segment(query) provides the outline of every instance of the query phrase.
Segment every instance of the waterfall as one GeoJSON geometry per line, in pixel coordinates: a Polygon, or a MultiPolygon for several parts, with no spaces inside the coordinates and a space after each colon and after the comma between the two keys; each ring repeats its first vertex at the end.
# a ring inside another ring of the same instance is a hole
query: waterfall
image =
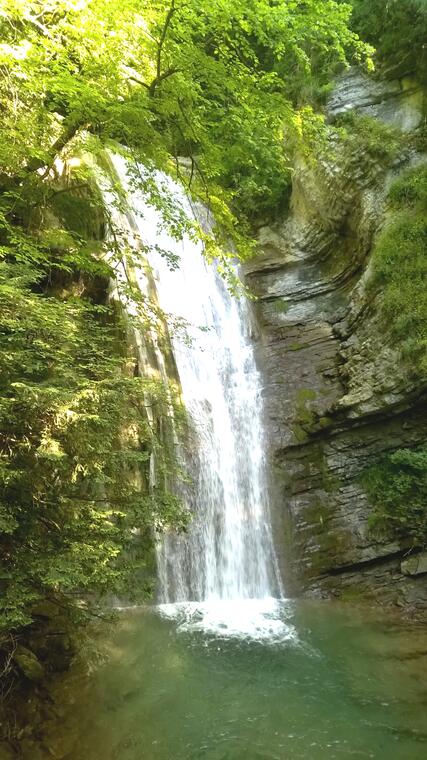
{"type": "MultiPolygon", "coordinates": [[[[182,443],[182,457],[191,477],[191,483],[183,489],[183,496],[193,516],[187,532],[182,534],[169,533],[159,538],[158,553],[159,597],[163,603],[266,599],[283,594],[273,544],[268,504],[261,387],[250,337],[250,317],[247,301],[231,296],[213,264],[208,264],[203,256],[201,244],[186,236],[179,243],[168,234],[157,210],[128,186],[129,200],[142,241],[152,250],[148,257],[154,273],[160,306],[168,314],[185,321],[190,340],[172,334],[172,344],[183,396],[193,432],[189,440],[182,443]],[[179,268],[172,272],[166,258],[156,252],[165,249],[179,259],[179,268]]],[[[182,190],[168,180],[179,203],[191,214],[192,210],[182,190]]],[[[123,159],[115,158],[116,169],[126,187],[126,168],[123,159]]]]}
{"type": "Polygon", "coordinates": [[[174,340],[174,351],[184,400],[195,429],[196,450],[193,455],[194,486],[188,495],[194,518],[187,535],[167,535],[159,547],[159,569],[162,601],[262,598],[279,593],[278,580],[268,513],[260,385],[249,336],[249,322],[246,304],[231,297],[213,266],[206,263],[197,244],[186,239],[180,247],[180,270],[171,273],[163,263],[158,268],[157,287],[161,305],[166,311],[182,317],[200,329],[191,344],[174,340]]]}

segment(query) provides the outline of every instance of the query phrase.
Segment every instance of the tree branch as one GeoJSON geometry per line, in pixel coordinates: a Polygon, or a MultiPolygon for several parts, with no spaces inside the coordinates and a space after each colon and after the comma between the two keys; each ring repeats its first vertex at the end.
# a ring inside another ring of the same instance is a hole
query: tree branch
{"type": "Polygon", "coordinates": [[[151,85],[148,85],[148,84],[137,77],[133,75],[131,75],[128,77],[128,81],[132,81],[149,90],[151,85]]]}
{"type": "Polygon", "coordinates": [[[148,84],[139,78],[133,75],[128,76],[128,81],[132,81],[148,90],[150,96],[154,96],[157,86],[163,81],[179,71],[179,68],[171,67],[157,77],[149,84],[148,84]]]}
{"type": "Polygon", "coordinates": [[[71,122],[64,130],[57,140],[52,145],[49,150],[49,157],[47,161],[39,158],[35,158],[30,160],[25,168],[25,173],[30,173],[46,167],[48,173],[50,170],[55,159],[58,155],[72,139],[77,133],[81,129],[89,125],[79,122],[71,122]]]}
{"type": "Polygon", "coordinates": [[[35,17],[28,13],[24,16],[24,20],[35,26],[43,35],[47,37],[51,40],[55,40],[53,36],[47,27],[40,22],[35,17]]]}
{"type": "Polygon", "coordinates": [[[154,96],[156,88],[161,81],[176,71],[172,69],[169,69],[162,74],[161,68],[162,62],[162,53],[167,34],[173,15],[176,11],[175,0],[171,0],[171,5],[167,13],[165,21],[158,45],[156,61],[156,76],[150,86],[149,90],[151,96],[154,96]]]}
{"type": "Polygon", "coordinates": [[[10,176],[0,174],[0,192],[7,192],[15,190],[20,187],[27,177],[33,173],[45,168],[45,170],[41,175],[41,179],[45,179],[51,170],[56,158],[77,133],[81,129],[90,127],[87,123],[76,123],[74,122],[64,129],[63,133],[60,136],[52,145],[49,149],[46,159],[35,157],[29,160],[27,164],[22,168],[20,174],[10,176]]]}
{"type": "Polygon", "coordinates": [[[160,76],[161,72],[161,58],[163,46],[165,41],[168,29],[172,19],[172,17],[176,9],[175,6],[175,0],[172,0],[171,5],[169,9],[166,17],[164,26],[158,46],[157,61],[157,80],[160,76]]]}
{"type": "Polygon", "coordinates": [[[151,84],[148,89],[151,95],[153,96],[155,92],[156,87],[163,81],[176,73],[178,73],[179,69],[174,67],[171,67],[164,72],[159,75],[151,84]]]}

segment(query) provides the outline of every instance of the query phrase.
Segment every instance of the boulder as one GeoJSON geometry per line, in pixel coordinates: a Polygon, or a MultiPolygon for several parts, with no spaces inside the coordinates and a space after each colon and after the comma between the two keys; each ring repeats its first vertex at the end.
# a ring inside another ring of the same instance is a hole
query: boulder
{"type": "Polygon", "coordinates": [[[415,576],[425,574],[427,573],[427,553],[420,553],[412,556],[405,560],[401,564],[401,570],[404,575],[411,576],[415,576]]]}
{"type": "Polygon", "coordinates": [[[14,653],[13,658],[21,671],[27,679],[33,682],[39,682],[43,680],[45,676],[45,671],[42,665],[36,656],[32,651],[21,645],[18,645],[14,653]]]}

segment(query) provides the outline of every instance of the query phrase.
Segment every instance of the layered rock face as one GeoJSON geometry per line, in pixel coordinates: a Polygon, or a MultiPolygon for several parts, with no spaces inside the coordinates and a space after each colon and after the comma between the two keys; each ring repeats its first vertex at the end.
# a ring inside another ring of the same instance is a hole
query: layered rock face
{"type": "MultiPolygon", "coordinates": [[[[259,232],[263,253],[246,270],[247,283],[258,297],[255,306],[258,329],[258,361],[264,384],[265,408],[272,469],[274,512],[283,544],[281,553],[289,592],[320,596],[367,597],[419,611],[427,608],[427,561],[408,553],[408,546],[390,536],[374,534],[368,525],[372,507],[361,483],[361,474],[380,454],[427,440],[427,390],[421,379],[410,375],[380,318],[381,292],[374,295],[366,288],[374,239],[384,219],[386,193],[392,181],[409,166],[426,159],[409,145],[386,167],[383,159],[365,155],[362,149],[342,150],[332,135],[326,159],[315,165],[302,158],[295,165],[291,211],[283,223],[259,232]]],[[[411,82],[378,83],[353,70],[341,79],[328,107],[331,122],[337,113],[352,109],[373,116],[409,133],[421,124],[422,95],[411,82]]]]}

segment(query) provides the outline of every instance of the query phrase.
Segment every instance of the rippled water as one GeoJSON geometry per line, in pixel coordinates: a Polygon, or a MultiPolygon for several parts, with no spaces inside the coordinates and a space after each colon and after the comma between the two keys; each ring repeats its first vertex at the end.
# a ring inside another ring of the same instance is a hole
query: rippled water
{"type": "Polygon", "coordinates": [[[61,687],[61,697],[72,703],[61,729],[65,736],[78,738],[77,747],[67,756],[76,760],[327,760],[338,758],[372,758],[398,760],[424,760],[427,756],[427,639],[425,630],[365,611],[325,602],[271,602],[267,603],[207,610],[196,605],[139,610],[123,613],[114,636],[108,643],[109,659],[91,680],[76,675],[61,687]]]}

